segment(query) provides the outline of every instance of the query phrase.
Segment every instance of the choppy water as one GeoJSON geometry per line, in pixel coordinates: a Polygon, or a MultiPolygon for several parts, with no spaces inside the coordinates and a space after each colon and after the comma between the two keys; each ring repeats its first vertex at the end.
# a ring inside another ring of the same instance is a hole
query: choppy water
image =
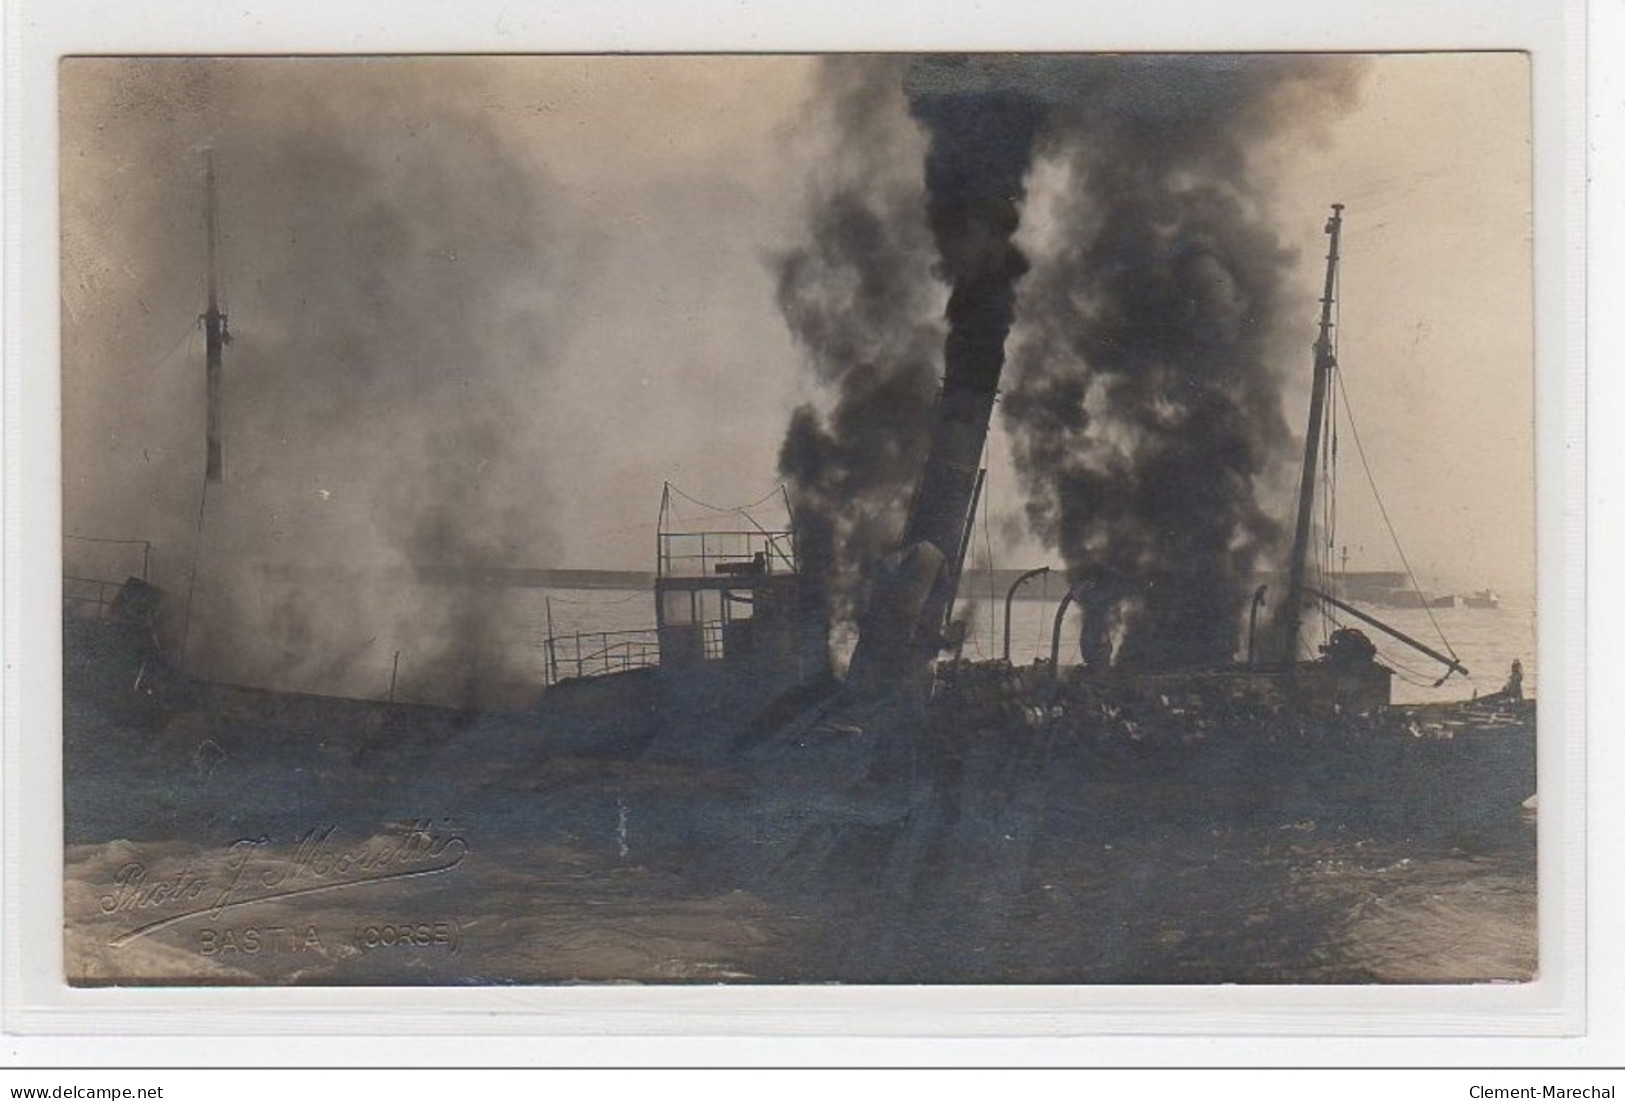
{"type": "Polygon", "coordinates": [[[65,751],[66,909],[69,974],[84,982],[449,983],[616,981],[1211,983],[1479,982],[1528,980],[1536,971],[1535,824],[1509,792],[1488,807],[1432,798],[1432,770],[1382,771],[1405,789],[1396,813],[1373,813],[1360,789],[1226,755],[1150,769],[1071,745],[978,741],[952,772],[879,784],[862,781],[885,732],[862,715],[770,745],[730,766],[574,754],[531,716],[491,716],[387,733],[290,709],[272,726],[254,712],[175,713],[137,730],[83,698],[70,701],[65,751]],[[264,857],[296,862],[303,832],[331,826],[350,848],[428,819],[463,838],[469,857],[446,875],[339,891],[264,896],[223,921],[185,920],[119,948],[145,911],[107,912],[121,869],[141,864],[157,883],[188,870],[217,877],[234,838],[270,838],[264,857]],[[457,930],[457,951],[371,951],[359,934],[371,925],[408,919],[457,930]],[[225,955],[214,950],[223,930],[317,929],[317,946],[225,955]]]}

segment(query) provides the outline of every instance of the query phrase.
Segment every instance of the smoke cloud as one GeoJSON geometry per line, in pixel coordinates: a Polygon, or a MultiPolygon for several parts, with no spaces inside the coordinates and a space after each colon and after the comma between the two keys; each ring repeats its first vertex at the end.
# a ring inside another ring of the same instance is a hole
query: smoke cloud
{"type": "Polygon", "coordinates": [[[929,439],[942,340],[942,289],[930,278],[935,256],[920,171],[926,144],[909,117],[900,84],[906,61],[833,57],[823,61],[809,122],[811,130],[831,144],[815,154],[825,170],[810,185],[807,243],[776,258],[778,304],[815,380],[834,396],[826,409],[809,402],[795,411],[779,455],[779,469],[789,484],[803,566],[815,595],[844,619],[853,615],[855,596],[842,581],[868,575],[878,560],[895,547],[929,439]]]}
{"type": "Polygon", "coordinates": [[[547,527],[546,372],[556,344],[560,278],[573,246],[549,207],[546,179],[516,159],[479,115],[458,106],[479,92],[426,60],[338,66],[321,61],[77,60],[63,64],[65,531],[150,538],[159,546],[156,581],[170,592],[169,647],[202,675],[292,689],[383,695],[399,658],[400,696],[460,702],[488,700],[521,671],[504,668],[514,631],[493,591],[437,583],[448,569],[547,564],[558,543],[547,527]],[[162,352],[203,311],[203,149],[214,149],[221,224],[221,277],[233,340],[225,351],[224,476],[202,507],[202,335],[196,332],[162,352]]]}
{"type": "Polygon", "coordinates": [[[936,273],[952,288],[947,307],[949,333],[944,353],[945,375],[978,389],[995,390],[1004,359],[1004,343],[1014,316],[1015,282],[1027,269],[1027,261],[1011,239],[1018,225],[1032,142],[1045,107],[1020,89],[1005,89],[982,68],[969,61],[924,59],[912,65],[905,81],[913,113],[932,135],[924,170],[929,220],[941,260],[936,273]]]}
{"type": "Polygon", "coordinates": [[[847,157],[864,168],[817,196],[808,246],[785,263],[780,304],[821,379],[839,393],[832,414],[798,411],[780,465],[815,520],[830,563],[861,567],[898,546],[882,537],[920,476],[939,353],[948,379],[988,391],[998,385],[1009,341],[1003,414],[1033,533],[1063,556],[1074,582],[1087,582],[1084,652],[1089,660],[1172,665],[1228,659],[1252,574],[1276,552],[1281,527],[1259,504],[1260,492],[1293,451],[1280,396],[1302,357],[1282,325],[1300,320],[1290,282],[1296,260],[1272,227],[1267,183],[1253,176],[1252,152],[1353,102],[1360,66],[1337,57],[1048,56],[844,60],[826,67],[826,84],[847,157]],[[891,238],[923,214],[932,228],[935,278],[950,285],[947,346],[921,351],[934,332],[917,312],[931,297],[918,283],[925,268],[891,238]],[[914,117],[930,138],[917,191],[879,167],[909,154],[876,145],[877,117],[900,115],[899,79],[914,117]],[[1024,217],[1027,187],[1037,173],[1045,178],[1041,218],[1024,217]],[[907,379],[903,402],[885,387],[907,379]]]}
{"type": "Polygon", "coordinates": [[[1063,555],[1073,582],[1085,582],[1083,656],[1093,663],[1180,665],[1229,660],[1255,573],[1279,554],[1283,525],[1260,506],[1261,491],[1295,450],[1281,400],[1291,375],[1306,370],[1308,303],[1292,290],[1297,257],[1279,242],[1265,185],[1253,177],[1253,149],[1352,101],[1359,67],[1342,59],[1188,56],[1080,59],[1085,94],[1051,114],[1044,154],[1062,180],[1048,209],[1047,252],[1021,289],[1019,328],[1003,411],[1033,531],[1063,555]]]}

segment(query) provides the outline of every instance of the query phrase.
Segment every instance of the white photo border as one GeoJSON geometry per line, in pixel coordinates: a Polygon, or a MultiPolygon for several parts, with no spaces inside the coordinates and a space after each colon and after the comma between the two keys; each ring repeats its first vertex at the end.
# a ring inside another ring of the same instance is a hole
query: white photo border
{"type": "Polygon", "coordinates": [[[1153,1],[1103,12],[1067,3],[827,4],[778,9],[705,0],[659,5],[376,2],[312,5],[175,0],[158,7],[93,0],[16,0],[8,8],[5,360],[5,858],[4,1031],[22,1037],[103,1036],[134,1062],[203,1034],[228,1043],[214,1051],[250,1051],[267,1036],[308,1037],[313,1051],[372,1035],[507,1039],[543,1035],[585,1051],[614,1036],[662,1049],[658,1037],[738,1036],[769,1047],[776,1038],[817,1038],[833,1051],[860,1038],[889,1038],[902,1051],[955,1037],[1060,1045],[1087,1036],[1096,1059],[1171,1062],[1285,1061],[1426,1062],[1430,1051],[1474,1050],[1473,1062],[1539,1057],[1541,1040],[1585,1035],[1587,964],[1619,952],[1587,942],[1587,841],[1587,788],[1619,775],[1617,750],[1586,743],[1584,195],[1584,13],[1576,3],[1483,0],[1425,3],[1355,0],[1326,8],[1269,0],[1216,7],[1153,1]],[[1462,987],[1102,987],[302,989],[70,989],[63,981],[60,717],[57,228],[57,63],[76,54],[494,53],[964,50],[1528,51],[1533,72],[1541,713],[1540,774],[1563,782],[1541,785],[1539,978],[1535,983],[1462,987]],[[129,1040],[137,1035],[175,1037],[150,1047],[129,1040]],[[1213,1037],[1241,1041],[1216,1052],[1213,1037]]]}

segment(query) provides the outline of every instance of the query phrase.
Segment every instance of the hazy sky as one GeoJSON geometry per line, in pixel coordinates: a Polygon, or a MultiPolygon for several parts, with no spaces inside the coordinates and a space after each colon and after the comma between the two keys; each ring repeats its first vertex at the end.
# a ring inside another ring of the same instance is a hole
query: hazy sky
{"type": "MultiPolygon", "coordinates": [[[[403,559],[470,556],[541,566],[651,567],[655,513],[664,479],[719,505],[755,501],[773,488],[778,450],[794,406],[823,399],[775,304],[775,257],[807,241],[809,189],[841,168],[842,146],[811,99],[819,86],[814,59],[705,57],[132,62],[72,59],[62,66],[64,520],[68,532],[150,538],[179,552],[195,520],[203,449],[201,339],[192,329],[202,297],[202,149],[214,147],[220,186],[222,268],[234,341],[226,356],[225,501],[241,510],[243,551],[286,563],[388,548],[403,559]]],[[[1301,432],[1329,203],[1346,203],[1338,351],[1361,439],[1394,524],[1425,584],[1531,590],[1533,573],[1533,385],[1529,85],[1521,54],[1378,56],[1365,67],[1355,103],[1283,134],[1256,152],[1270,224],[1298,253],[1303,297],[1300,389],[1285,396],[1287,418],[1301,432]]],[[[1347,430],[1340,439],[1340,542],[1349,544],[1351,569],[1397,566],[1347,430]]],[[[1022,509],[997,423],[989,454],[993,528],[1022,509]]],[[[923,142],[897,99],[898,173],[918,173],[923,142]]],[[[1023,566],[1046,558],[1035,542],[995,542],[997,565],[1023,566]]]]}

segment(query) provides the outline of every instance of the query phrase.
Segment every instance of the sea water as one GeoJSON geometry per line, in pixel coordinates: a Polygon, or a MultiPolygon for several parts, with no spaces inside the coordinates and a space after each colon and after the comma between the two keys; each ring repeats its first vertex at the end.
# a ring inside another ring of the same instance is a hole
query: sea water
{"type": "MultiPolygon", "coordinates": [[[[1392,608],[1360,605],[1362,610],[1435,650],[1456,656],[1469,672],[1446,676],[1446,666],[1375,628],[1339,612],[1338,622],[1363,630],[1378,647],[1380,660],[1395,672],[1392,697],[1397,704],[1461,700],[1498,691],[1505,685],[1513,660],[1521,663],[1524,694],[1533,697],[1537,678],[1535,615],[1531,600],[1506,599],[1499,608],[1392,608]]],[[[536,649],[539,675],[548,636],[547,613],[550,605],[554,633],[638,630],[654,626],[653,595],[645,590],[516,590],[513,621],[523,626],[515,644],[536,649]]],[[[1044,578],[1028,583],[1039,592],[1039,599],[1018,599],[1011,604],[1009,660],[1019,665],[1050,656],[1061,586],[1050,580],[1051,597],[1044,599],[1044,578]]],[[[1004,616],[1003,595],[977,595],[978,578],[968,576],[955,614],[967,624],[962,657],[973,661],[1003,657],[1004,616]]],[[[1078,611],[1071,608],[1062,629],[1060,661],[1063,666],[1077,663],[1078,611]]],[[[1335,624],[1309,619],[1304,630],[1306,653],[1335,624]]],[[[836,659],[842,661],[850,649],[836,642],[836,659]]]]}
{"type": "MultiPolygon", "coordinates": [[[[1288,805],[1261,804],[1232,819],[1193,821],[1147,812],[1127,816],[1118,831],[1083,841],[1049,838],[1043,859],[997,862],[998,848],[954,850],[968,861],[955,883],[1010,889],[996,904],[955,909],[938,931],[946,964],[907,971],[884,956],[807,958],[808,931],[821,925],[791,901],[753,894],[729,878],[710,885],[688,877],[696,860],[650,852],[648,838],[673,834],[650,823],[685,822],[693,777],[609,761],[549,769],[532,757],[491,755],[494,748],[521,755],[533,742],[499,725],[480,745],[438,758],[473,770],[426,768],[409,747],[386,768],[344,765],[350,758],[269,737],[242,737],[211,771],[199,771],[183,715],[157,740],[90,723],[76,740],[95,754],[66,762],[68,835],[87,844],[68,853],[68,898],[89,901],[69,923],[70,938],[96,920],[108,862],[126,860],[119,837],[216,842],[214,834],[177,835],[175,806],[202,823],[248,812],[255,829],[309,828],[292,806],[368,807],[401,803],[479,808],[529,832],[482,832],[479,868],[494,869],[495,880],[456,881],[455,904],[501,917],[504,930],[536,928],[533,935],[488,940],[488,956],[450,955],[436,981],[704,978],[738,975],[773,981],[987,980],[1094,982],[1446,982],[1526,979],[1536,971],[1535,822],[1517,811],[1517,792],[1494,829],[1400,832],[1365,829],[1288,805]],[[129,749],[128,768],[106,768],[109,746],[129,749]],[[575,946],[577,954],[539,958],[575,946]]],[[[1450,699],[1498,689],[1512,660],[1522,661],[1526,693],[1535,688],[1534,617],[1529,605],[1510,602],[1498,609],[1370,609],[1400,630],[1436,645],[1436,624],[1472,675],[1421,688],[1440,670],[1369,629],[1397,671],[1396,699],[1450,699]]],[[[512,588],[479,594],[507,670],[537,691],[547,682],[547,639],[577,632],[647,631],[655,619],[649,590],[512,588]]],[[[445,668],[442,640],[405,633],[378,638],[345,687],[350,695],[379,698],[396,673],[402,697],[434,702],[434,672],[455,683],[467,670],[445,668]]],[[[991,787],[982,794],[989,839],[1024,846],[1046,840],[1019,827],[1045,821],[1031,806],[1037,788],[1007,797],[991,787]]],[[[1057,602],[1050,598],[1016,601],[1010,625],[1012,660],[1047,656],[1057,602]]],[[[962,601],[966,659],[992,658],[1002,651],[1003,601],[962,601]]],[[[352,954],[302,981],[425,981],[422,971],[355,971],[397,957],[352,954]]],[[[755,825],[802,813],[799,792],[755,809],[755,825]]],[[[827,897],[865,913],[869,896],[843,897],[838,873],[827,897]]],[[[859,942],[838,922],[829,925],[827,943],[859,942]]],[[[188,975],[167,969],[159,980],[180,981],[188,975]]]]}

